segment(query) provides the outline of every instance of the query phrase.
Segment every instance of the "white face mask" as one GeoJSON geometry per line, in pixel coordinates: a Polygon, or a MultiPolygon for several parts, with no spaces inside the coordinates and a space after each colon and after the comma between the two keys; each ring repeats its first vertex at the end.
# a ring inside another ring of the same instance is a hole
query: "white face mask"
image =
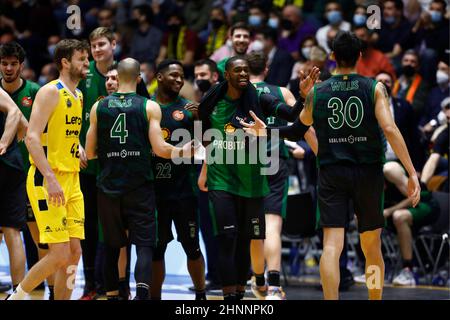
{"type": "Polygon", "coordinates": [[[449,78],[449,74],[441,70],[438,70],[436,74],[436,79],[437,83],[441,85],[442,84],[446,84],[448,82],[449,78]]]}
{"type": "Polygon", "coordinates": [[[301,49],[303,55],[308,61],[310,58],[311,47],[305,47],[301,49]]]}
{"type": "Polygon", "coordinates": [[[252,42],[251,46],[251,50],[254,51],[263,51],[264,47],[264,46],[263,42],[259,40],[256,40],[252,42]]]}

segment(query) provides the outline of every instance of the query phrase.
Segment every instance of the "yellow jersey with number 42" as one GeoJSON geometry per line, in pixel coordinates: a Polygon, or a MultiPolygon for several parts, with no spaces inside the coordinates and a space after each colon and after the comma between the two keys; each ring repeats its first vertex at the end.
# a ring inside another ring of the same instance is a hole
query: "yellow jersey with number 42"
{"type": "MultiPolygon", "coordinates": [[[[80,172],[79,149],[79,138],[82,120],[82,112],[83,100],[81,91],[78,88],[75,95],[64,85],[62,81],[58,79],[48,83],[57,87],[59,95],[59,100],[57,105],[50,117],[41,137],[41,142],[48,161],[53,171],[58,172],[80,172]]],[[[30,155],[30,161],[34,166],[34,162],[30,155]]]]}

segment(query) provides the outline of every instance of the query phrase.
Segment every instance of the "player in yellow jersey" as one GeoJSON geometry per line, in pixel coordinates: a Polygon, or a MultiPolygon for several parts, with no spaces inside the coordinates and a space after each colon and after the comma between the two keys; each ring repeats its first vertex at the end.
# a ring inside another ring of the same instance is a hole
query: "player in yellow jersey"
{"type": "Polygon", "coordinates": [[[59,42],[56,46],[54,60],[60,72],[59,78],[42,87],[36,96],[25,141],[30,154],[31,165],[27,180],[27,191],[39,230],[41,242],[49,244],[49,253],[33,267],[8,299],[13,300],[22,299],[51,274],[55,273],[55,300],[69,300],[75,281],[76,270],[81,253],[80,239],[84,239],[84,204],[79,182],[80,158],[79,135],[81,127],[82,103],[82,94],[77,88],[79,80],[86,77],[89,65],[87,44],[76,39],[67,39],[59,42]]]}

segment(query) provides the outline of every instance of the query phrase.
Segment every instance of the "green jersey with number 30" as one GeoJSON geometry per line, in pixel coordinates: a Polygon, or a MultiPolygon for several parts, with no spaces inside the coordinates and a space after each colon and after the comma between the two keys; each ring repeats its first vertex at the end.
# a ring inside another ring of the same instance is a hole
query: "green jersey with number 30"
{"type": "Polygon", "coordinates": [[[375,87],[377,82],[373,79],[354,74],[346,74],[344,75],[336,75],[314,87],[313,112],[314,127],[316,131],[319,145],[317,161],[320,166],[333,163],[348,162],[356,164],[367,164],[384,163],[384,149],[381,130],[375,116],[375,87]]]}
{"type": "MultiPolygon", "coordinates": [[[[159,158],[155,155],[152,161],[155,178],[155,193],[158,198],[167,200],[187,198],[195,196],[196,174],[194,164],[176,164],[170,159],[159,158]]],[[[169,144],[176,145],[180,142],[178,139],[172,139],[173,135],[177,134],[176,130],[181,129],[187,130],[192,137],[193,129],[193,116],[191,112],[183,108],[189,101],[179,96],[174,102],[165,105],[160,104],[162,116],[160,124],[164,140],[169,144]]],[[[157,102],[155,96],[151,99],[157,102]]]]}
{"type": "Polygon", "coordinates": [[[149,139],[149,122],[147,117],[146,108],[147,99],[134,93],[114,93],[99,102],[97,108],[97,150],[99,165],[99,173],[97,177],[97,186],[105,193],[113,195],[121,195],[137,188],[146,182],[154,180],[151,165],[151,147],[149,139]]]}

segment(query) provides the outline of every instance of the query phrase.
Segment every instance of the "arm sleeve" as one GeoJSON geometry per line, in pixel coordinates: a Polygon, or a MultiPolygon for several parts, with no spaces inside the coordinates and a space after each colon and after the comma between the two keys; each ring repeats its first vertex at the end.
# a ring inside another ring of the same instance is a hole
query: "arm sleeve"
{"type": "Polygon", "coordinates": [[[267,127],[268,135],[272,135],[274,130],[278,130],[280,139],[281,138],[286,138],[292,141],[297,141],[303,138],[306,132],[308,131],[309,127],[300,122],[301,121],[297,118],[292,125],[288,126],[274,127],[267,127]]]}
{"type": "Polygon", "coordinates": [[[260,100],[260,104],[264,112],[268,116],[273,116],[278,117],[287,121],[292,122],[299,118],[298,117],[303,107],[304,99],[297,100],[293,107],[290,106],[284,103],[279,99],[269,94],[261,94],[259,98],[260,100]]]}

